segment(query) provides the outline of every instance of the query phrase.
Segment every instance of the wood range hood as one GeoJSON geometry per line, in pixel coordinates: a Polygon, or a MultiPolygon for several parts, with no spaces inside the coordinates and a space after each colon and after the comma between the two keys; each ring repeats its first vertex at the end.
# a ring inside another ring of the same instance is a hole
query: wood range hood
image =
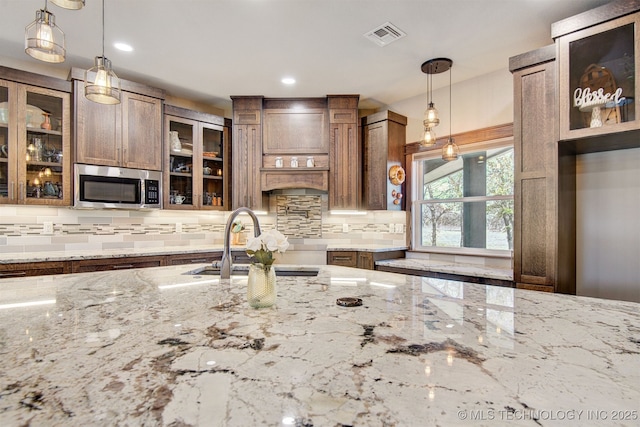
{"type": "Polygon", "coordinates": [[[327,100],[322,98],[286,99],[265,99],[263,103],[262,118],[262,143],[263,153],[260,174],[261,191],[296,189],[313,189],[328,192],[329,170],[328,164],[329,146],[329,126],[327,100]],[[307,166],[307,158],[313,160],[313,166],[307,166]]]}
{"type": "Polygon", "coordinates": [[[359,163],[357,146],[358,138],[358,95],[327,95],[323,97],[303,98],[267,98],[260,96],[232,96],[234,114],[233,153],[234,171],[240,171],[234,175],[234,206],[248,206],[260,209],[264,204],[265,193],[292,190],[311,190],[328,193],[330,206],[345,208],[350,196],[357,200],[359,184],[359,163]]]}

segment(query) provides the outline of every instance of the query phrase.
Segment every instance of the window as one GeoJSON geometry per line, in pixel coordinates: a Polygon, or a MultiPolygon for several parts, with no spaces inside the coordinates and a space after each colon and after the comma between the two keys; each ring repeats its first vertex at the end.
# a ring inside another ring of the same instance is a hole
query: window
{"type": "Polygon", "coordinates": [[[441,159],[439,150],[414,156],[414,164],[416,188],[414,196],[413,217],[413,250],[463,253],[508,254],[513,247],[514,190],[514,158],[512,145],[468,150],[455,161],[446,162],[441,159]]]}

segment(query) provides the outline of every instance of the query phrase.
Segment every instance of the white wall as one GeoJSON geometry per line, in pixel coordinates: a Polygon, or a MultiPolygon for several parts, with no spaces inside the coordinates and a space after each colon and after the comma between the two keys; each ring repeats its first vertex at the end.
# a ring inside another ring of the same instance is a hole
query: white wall
{"type": "MultiPolygon", "coordinates": [[[[453,85],[451,89],[452,104],[451,109],[451,129],[454,134],[513,122],[513,78],[506,65],[504,69],[487,74],[453,85]]],[[[407,143],[416,142],[422,137],[424,112],[427,106],[425,92],[414,97],[391,105],[386,108],[408,117],[406,138],[407,143]]],[[[447,84],[444,88],[437,89],[433,93],[433,101],[440,114],[440,124],[434,129],[438,138],[449,135],[450,116],[449,111],[449,88],[447,84]]],[[[444,73],[433,77],[448,80],[448,75],[444,73]]],[[[455,72],[455,64],[451,71],[455,72]]]]}
{"type": "Polygon", "coordinates": [[[576,286],[578,295],[615,299],[640,302],[640,167],[640,148],[581,155],[576,157],[576,171],[577,259],[576,286]]]}

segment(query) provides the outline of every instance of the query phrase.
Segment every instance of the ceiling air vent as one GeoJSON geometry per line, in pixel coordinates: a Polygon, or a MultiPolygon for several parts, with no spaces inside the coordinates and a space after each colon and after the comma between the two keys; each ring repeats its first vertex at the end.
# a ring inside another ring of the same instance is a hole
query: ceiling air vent
{"type": "Polygon", "coordinates": [[[395,41],[406,36],[406,33],[401,30],[390,22],[387,22],[366,33],[363,36],[382,47],[387,45],[394,41],[395,41]]]}

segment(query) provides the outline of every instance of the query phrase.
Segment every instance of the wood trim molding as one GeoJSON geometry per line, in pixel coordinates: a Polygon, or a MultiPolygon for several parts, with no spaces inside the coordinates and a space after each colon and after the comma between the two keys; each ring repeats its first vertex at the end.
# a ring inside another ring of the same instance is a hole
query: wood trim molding
{"type": "Polygon", "coordinates": [[[547,62],[554,61],[556,58],[556,45],[553,44],[531,51],[509,58],[509,69],[512,73],[518,70],[547,62]]]}
{"type": "MultiPolygon", "coordinates": [[[[120,79],[121,86],[121,90],[164,100],[166,93],[164,89],[157,88],[123,79],[120,79]]],[[[85,70],[78,68],[71,68],[69,75],[69,80],[84,80],[84,76],[85,70]]]]}
{"type": "Polygon", "coordinates": [[[6,67],[0,65],[0,78],[19,83],[47,88],[69,93],[72,91],[72,86],[71,82],[53,77],[38,74],[6,67]]]}
{"type": "MultiPolygon", "coordinates": [[[[451,135],[458,146],[462,146],[470,144],[495,140],[503,138],[513,137],[513,123],[508,123],[506,124],[498,125],[457,134],[451,135]]],[[[440,150],[447,142],[449,136],[437,139],[436,144],[432,147],[422,147],[419,142],[414,142],[410,143],[405,146],[405,154],[409,155],[421,152],[426,152],[440,150]]]]}
{"type": "Polygon", "coordinates": [[[551,27],[551,36],[554,40],[559,37],[611,20],[636,12],[640,10],[640,0],[617,0],[560,21],[553,23],[551,27]]]}

